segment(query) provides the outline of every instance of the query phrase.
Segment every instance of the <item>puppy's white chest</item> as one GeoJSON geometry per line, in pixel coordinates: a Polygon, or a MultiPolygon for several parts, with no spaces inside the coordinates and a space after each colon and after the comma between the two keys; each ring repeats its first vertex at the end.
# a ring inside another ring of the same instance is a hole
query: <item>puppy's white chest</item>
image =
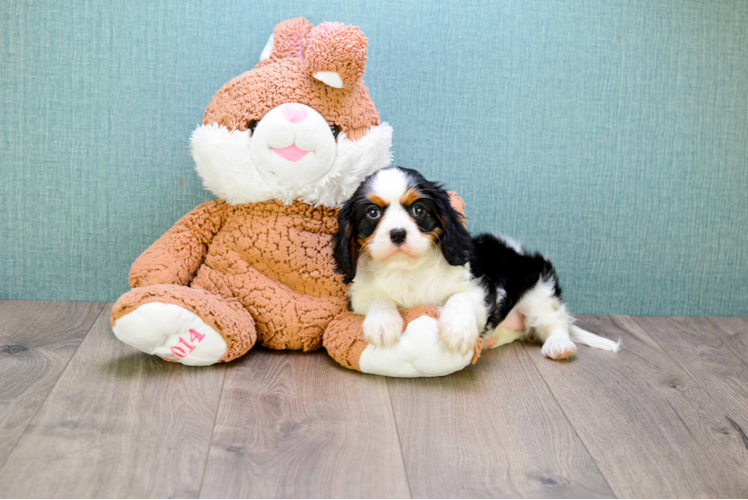
{"type": "Polygon", "coordinates": [[[443,306],[450,296],[464,288],[464,282],[462,287],[456,286],[463,280],[445,280],[433,275],[429,276],[422,273],[405,273],[376,281],[382,293],[395,301],[400,309],[419,305],[434,306],[443,306]]]}
{"type": "Polygon", "coordinates": [[[445,262],[431,266],[411,268],[395,266],[389,268],[385,267],[360,269],[351,288],[351,302],[354,313],[365,314],[373,300],[380,298],[389,298],[401,309],[422,305],[439,307],[444,306],[449,298],[457,293],[463,292],[476,285],[472,283],[468,266],[450,266],[445,262]]]}

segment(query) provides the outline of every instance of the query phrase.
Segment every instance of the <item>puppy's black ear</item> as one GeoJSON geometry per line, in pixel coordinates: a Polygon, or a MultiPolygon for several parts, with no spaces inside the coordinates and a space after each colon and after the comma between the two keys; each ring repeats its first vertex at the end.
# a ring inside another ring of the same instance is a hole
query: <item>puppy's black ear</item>
{"type": "Polygon", "coordinates": [[[353,219],[352,200],[350,200],[342,206],[338,216],[338,221],[339,227],[333,238],[333,256],[335,261],[337,273],[344,275],[344,284],[350,284],[353,280],[355,276],[357,263],[360,249],[357,240],[357,230],[353,219]]]}
{"type": "Polygon", "coordinates": [[[437,207],[438,213],[438,218],[444,232],[441,238],[442,253],[449,264],[455,266],[465,265],[470,259],[473,247],[473,241],[464,224],[464,217],[452,207],[448,193],[442,189],[440,189],[432,195],[437,207]]]}

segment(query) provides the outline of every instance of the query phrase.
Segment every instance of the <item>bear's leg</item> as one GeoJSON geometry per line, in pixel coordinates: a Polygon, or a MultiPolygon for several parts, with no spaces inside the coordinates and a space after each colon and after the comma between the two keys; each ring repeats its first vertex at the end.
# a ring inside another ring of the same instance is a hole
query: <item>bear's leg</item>
{"type": "Polygon", "coordinates": [[[324,334],[324,345],[330,356],[344,367],[366,373],[396,377],[428,377],[448,375],[460,370],[472,362],[476,361],[482,348],[482,339],[478,339],[474,348],[467,355],[451,352],[440,339],[438,324],[439,313],[437,308],[429,307],[418,307],[401,311],[406,327],[398,343],[390,347],[377,347],[366,343],[363,336],[363,316],[348,312],[343,313],[330,323],[324,334]]]}
{"type": "Polygon", "coordinates": [[[147,353],[190,366],[205,366],[234,359],[246,353],[256,342],[255,326],[251,315],[237,302],[199,290],[177,285],[166,284],[135,288],[126,293],[116,302],[112,311],[111,322],[114,334],[123,342],[147,353]]]}

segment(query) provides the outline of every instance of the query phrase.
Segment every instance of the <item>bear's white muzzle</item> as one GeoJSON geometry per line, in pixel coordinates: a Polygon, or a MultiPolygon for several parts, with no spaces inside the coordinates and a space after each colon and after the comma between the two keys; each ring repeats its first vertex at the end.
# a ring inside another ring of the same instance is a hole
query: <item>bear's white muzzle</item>
{"type": "Polygon", "coordinates": [[[297,103],[288,103],[279,106],[268,112],[257,125],[252,136],[250,151],[253,161],[261,173],[269,182],[276,183],[286,187],[292,187],[312,183],[327,173],[335,160],[336,150],[336,141],[326,120],[313,108],[297,103]]]}

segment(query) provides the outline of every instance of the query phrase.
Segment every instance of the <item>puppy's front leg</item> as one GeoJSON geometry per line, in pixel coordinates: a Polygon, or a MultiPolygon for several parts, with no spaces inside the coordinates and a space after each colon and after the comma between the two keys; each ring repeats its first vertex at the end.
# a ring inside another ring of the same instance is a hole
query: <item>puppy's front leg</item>
{"type": "Polygon", "coordinates": [[[459,352],[464,355],[475,346],[479,334],[485,327],[487,319],[487,311],[484,300],[484,291],[479,285],[470,290],[452,295],[440,312],[439,325],[440,335],[442,340],[450,350],[459,352]]]}
{"type": "Polygon", "coordinates": [[[388,299],[379,298],[373,301],[368,310],[363,325],[364,338],[367,343],[372,344],[378,347],[388,347],[398,342],[403,331],[404,323],[402,317],[398,311],[395,303],[388,299]]]}

